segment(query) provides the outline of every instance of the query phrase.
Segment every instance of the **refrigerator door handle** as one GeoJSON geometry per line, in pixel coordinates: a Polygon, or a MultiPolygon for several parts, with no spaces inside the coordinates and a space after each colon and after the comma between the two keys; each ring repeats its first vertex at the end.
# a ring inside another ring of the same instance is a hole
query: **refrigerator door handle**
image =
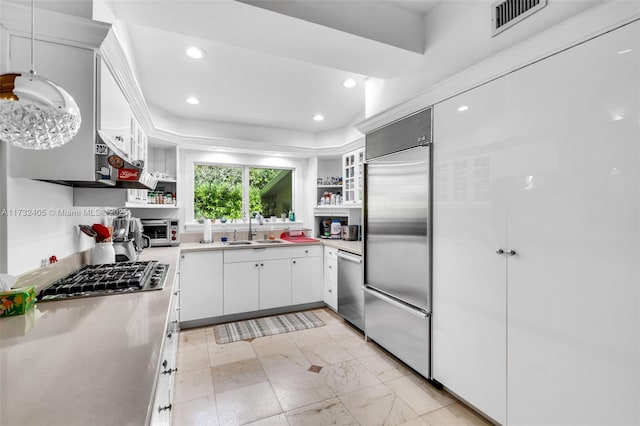
{"type": "Polygon", "coordinates": [[[417,317],[424,319],[428,318],[430,314],[421,310],[414,309],[378,291],[370,289],[366,284],[363,290],[368,294],[382,300],[400,309],[417,317]]]}

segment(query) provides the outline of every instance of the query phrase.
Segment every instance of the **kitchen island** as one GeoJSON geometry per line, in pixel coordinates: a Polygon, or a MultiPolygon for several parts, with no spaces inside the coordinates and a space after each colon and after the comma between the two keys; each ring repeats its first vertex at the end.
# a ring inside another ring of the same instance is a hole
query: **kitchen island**
{"type": "Polygon", "coordinates": [[[0,425],[144,425],[150,421],[152,404],[160,365],[160,356],[170,308],[180,248],[146,248],[139,260],[155,260],[169,265],[166,284],[162,290],[38,303],[28,314],[0,319],[0,425]]]}

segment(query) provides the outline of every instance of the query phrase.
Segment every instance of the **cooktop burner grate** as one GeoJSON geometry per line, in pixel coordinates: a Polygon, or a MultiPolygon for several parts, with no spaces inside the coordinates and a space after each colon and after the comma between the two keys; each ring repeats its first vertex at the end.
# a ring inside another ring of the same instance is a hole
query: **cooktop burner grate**
{"type": "Polygon", "coordinates": [[[42,290],[37,297],[38,301],[47,301],[74,298],[126,293],[150,290],[158,290],[163,288],[169,266],[153,261],[138,261],[136,262],[125,262],[97,265],[87,265],[78,269],[69,275],[53,283],[42,290]]]}

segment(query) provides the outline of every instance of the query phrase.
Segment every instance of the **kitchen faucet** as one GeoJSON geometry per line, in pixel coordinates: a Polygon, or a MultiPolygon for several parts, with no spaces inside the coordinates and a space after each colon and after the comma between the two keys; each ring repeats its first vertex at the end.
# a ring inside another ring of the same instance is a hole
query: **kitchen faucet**
{"type": "Polygon", "coordinates": [[[263,219],[264,219],[260,212],[257,211],[255,212],[250,213],[249,218],[249,231],[248,240],[253,240],[253,235],[254,235],[258,234],[256,233],[258,232],[252,231],[252,224],[251,226],[252,221],[252,217],[254,214],[256,219],[260,225],[263,225],[263,219]]]}

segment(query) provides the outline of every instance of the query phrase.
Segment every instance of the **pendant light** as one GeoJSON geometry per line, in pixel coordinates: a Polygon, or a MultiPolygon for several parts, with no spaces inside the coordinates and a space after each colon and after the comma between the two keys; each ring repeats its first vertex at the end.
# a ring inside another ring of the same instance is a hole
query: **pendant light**
{"type": "Polygon", "coordinates": [[[8,73],[0,75],[0,139],[22,148],[38,150],[56,148],[70,141],[77,133],[81,124],[81,117],[79,109],[73,98],[63,88],[48,80],[36,75],[34,64],[34,19],[35,15],[34,0],[31,0],[31,68],[29,72],[8,73]]]}

